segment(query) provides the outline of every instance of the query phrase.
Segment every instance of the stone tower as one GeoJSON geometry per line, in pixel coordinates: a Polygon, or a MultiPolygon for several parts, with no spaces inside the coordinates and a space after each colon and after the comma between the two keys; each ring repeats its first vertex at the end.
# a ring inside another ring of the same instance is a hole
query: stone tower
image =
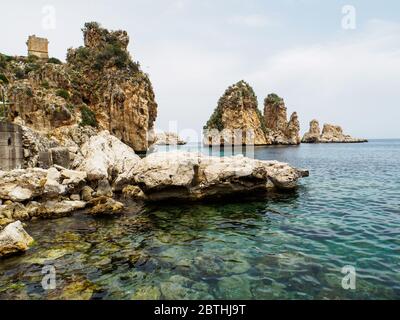
{"type": "Polygon", "coordinates": [[[35,56],[42,59],[47,59],[49,58],[48,51],[48,45],[49,41],[45,38],[41,38],[37,37],[34,35],[30,36],[29,36],[27,43],[28,49],[28,56],[35,56]]]}

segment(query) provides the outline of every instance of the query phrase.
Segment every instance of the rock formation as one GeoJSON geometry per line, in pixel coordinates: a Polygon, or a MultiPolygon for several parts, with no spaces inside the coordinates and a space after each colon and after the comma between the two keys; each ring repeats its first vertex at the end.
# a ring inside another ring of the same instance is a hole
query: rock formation
{"type": "Polygon", "coordinates": [[[0,258],[11,255],[16,253],[25,252],[33,242],[33,239],[29,235],[23,228],[22,224],[19,220],[15,222],[10,224],[5,227],[0,233],[0,258]]]}
{"type": "Polygon", "coordinates": [[[314,119],[310,123],[310,127],[309,132],[307,132],[304,136],[302,140],[302,143],[315,143],[319,142],[319,141],[321,134],[320,126],[318,121],[314,119]]]}
{"type": "Polygon", "coordinates": [[[306,171],[294,168],[284,163],[254,160],[242,156],[221,158],[217,157],[208,157],[201,154],[176,152],[164,153],[155,153],[140,159],[130,147],[124,144],[115,137],[105,131],[82,142],[74,156],[75,160],[69,169],[54,165],[48,169],[34,168],[0,171],[0,227],[18,220],[23,221],[38,218],[55,218],[71,214],[76,211],[85,209],[92,215],[122,213],[126,205],[116,200],[123,196],[125,200],[144,201],[154,201],[171,199],[192,200],[230,195],[252,193],[256,191],[266,192],[271,188],[290,189],[296,187],[299,178],[309,175],[306,171]]]}
{"type": "Polygon", "coordinates": [[[270,145],[274,144],[285,145],[298,145],[301,141],[300,134],[300,126],[297,113],[293,113],[289,121],[287,121],[287,110],[283,100],[275,94],[271,94],[265,99],[264,106],[264,118],[258,108],[257,98],[252,88],[245,81],[241,81],[227,89],[224,95],[219,101],[216,109],[204,128],[204,144],[209,146],[224,145],[270,145]]]}
{"type": "Polygon", "coordinates": [[[177,133],[167,132],[160,132],[156,134],[155,145],[185,145],[187,142],[181,138],[179,136],[177,133]]]}
{"type": "Polygon", "coordinates": [[[286,189],[295,189],[299,178],[309,176],[307,171],[294,168],[286,164],[275,161],[260,161],[241,156],[231,157],[209,157],[199,153],[170,152],[164,153],[160,152],[152,154],[141,160],[134,169],[134,180],[149,200],[162,200],[173,199],[196,200],[212,197],[218,197],[240,193],[253,193],[257,191],[266,191],[271,188],[286,189]]]}
{"type": "Polygon", "coordinates": [[[267,132],[264,123],[261,113],[258,108],[257,98],[252,87],[243,80],[228,88],[220,99],[216,109],[204,128],[204,144],[209,146],[216,145],[265,145],[270,144],[266,137],[267,132]]]}
{"type": "Polygon", "coordinates": [[[265,124],[268,131],[268,140],[270,140],[271,144],[288,145],[296,145],[300,144],[301,140],[300,135],[300,126],[297,113],[295,111],[291,116],[289,122],[287,120],[287,109],[285,105],[284,100],[275,94],[270,94],[264,101],[264,110],[265,124]]]}
{"type": "Polygon", "coordinates": [[[157,115],[157,106],[151,83],[147,75],[140,70],[139,64],[133,61],[127,50],[129,38],[126,32],[122,31],[111,32],[102,28],[96,23],[87,23],[83,29],[85,46],[75,49],[68,49],[67,63],[63,64],[56,59],[40,59],[33,55],[27,57],[11,57],[0,54],[0,82],[6,85],[8,98],[11,102],[9,120],[26,126],[45,135],[56,129],[76,124],[107,130],[137,151],[145,151],[149,148],[148,135],[152,128],[157,115]]]}
{"type": "Polygon", "coordinates": [[[302,140],[303,143],[358,143],[369,142],[365,139],[357,139],[343,133],[343,129],[339,126],[329,124],[325,124],[322,131],[322,134],[320,134],[320,129],[319,124],[317,120],[312,120],[310,123],[310,130],[304,136],[302,140]]]}

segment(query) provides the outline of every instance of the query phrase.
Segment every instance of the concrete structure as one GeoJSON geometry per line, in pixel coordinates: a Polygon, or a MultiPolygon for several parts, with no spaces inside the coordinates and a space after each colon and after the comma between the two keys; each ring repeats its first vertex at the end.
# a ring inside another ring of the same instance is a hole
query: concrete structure
{"type": "Polygon", "coordinates": [[[35,56],[42,59],[47,59],[49,58],[48,51],[48,40],[45,38],[41,38],[37,37],[34,35],[30,36],[29,36],[27,43],[28,49],[28,56],[35,56]]]}
{"type": "Polygon", "coordinates": [[[22,131],[20,126],[5,121],[0,123],[0,170],[11,170],[13,169],[22,168],[23,164],[23,156],[22,135],[22,131]]]}

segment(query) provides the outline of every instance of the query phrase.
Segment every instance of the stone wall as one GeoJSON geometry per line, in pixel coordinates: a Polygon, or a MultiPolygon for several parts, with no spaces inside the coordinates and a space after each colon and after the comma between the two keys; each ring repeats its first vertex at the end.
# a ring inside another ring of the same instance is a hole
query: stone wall
{"type": "Polygon", "coordinates": [[[0,170],[10,170],[20,168],[22,168],[23,162],[22,132],[21,127],[17,125],[6,122],[0,122],[0,170]]]}

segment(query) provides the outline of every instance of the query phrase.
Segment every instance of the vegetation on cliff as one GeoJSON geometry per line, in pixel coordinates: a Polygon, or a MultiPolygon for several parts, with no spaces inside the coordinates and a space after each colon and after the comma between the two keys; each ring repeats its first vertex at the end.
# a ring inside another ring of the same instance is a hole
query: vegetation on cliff
{"type": "Polygon", "coordinates": [[[261,124],[261,128],[265,133],[267,129],[264,124],[263,118],[261,113],[258,107],[257,97],[252,87],[248,83],[242,80],[237,83],[231,86],[226,90],[224,94],[219,100],[217,106],[206,125],[205,124],[204,129],[217,129],[221,131],[225,128],[222,120],[223,112],[225,108],[236,108],[243,107],[247,109],[252,109],[256,110],[257,116],[259,119],[261,124]]]}
{"type": "Polygon", "coordinates": [[[148,75],[141,71],[139,63],[134,61],[128,51],[129,37],[125,31],[110,31],[101,27],[97,22],[86,23],[82,30],[84,37],[84,46],[68,50],[67,62],[63,63],[56,58],[41,59],[34,56],[24,57],[13,57],[0,54],[0,84],[6,87],[7,95],[13,103],[9,115],[11,122],[17,118],[24,124],[35,130],[48,134],[60,126],[73,125],[90,126],[108,130],[114,135],[137,151],[146,151],[149,144],[147,140],[148,134],[152,129],[157,115],[157,105],[153,88],[148,75]]]}

